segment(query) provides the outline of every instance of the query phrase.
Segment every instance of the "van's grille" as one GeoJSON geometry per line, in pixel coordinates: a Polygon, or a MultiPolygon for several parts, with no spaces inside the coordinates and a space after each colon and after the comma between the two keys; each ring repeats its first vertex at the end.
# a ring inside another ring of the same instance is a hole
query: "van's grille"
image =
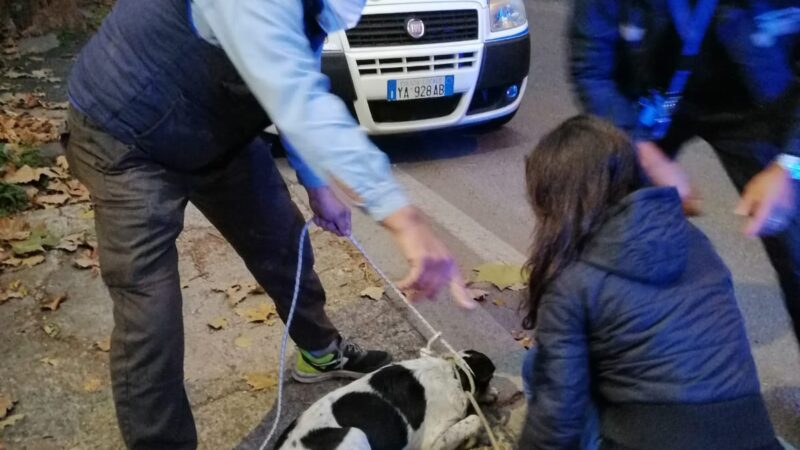
{"type": "Polygon", "coordinates": [[[425,44],[474,40],[478,38],[478,10],[466,10],[435,11],[363,15],[357,27],[346,32],[347,37],[350,47],[374,47],[385,46],[425,44]],[[406,21],[413,18],[419,19],[424,23],[425,29],[424,35],[417,39],[411,37],[406,29],[406,21]]]}
{"type": "Polygon", "coordinates": [[[364,58],[356,60],[359,74],[363,76],[374,75],[411,73],[418,72],[436,72],[443,71],[451,73],[460,70],[474,68],[477,64],[477,56],[476,52],[440,54],[408,57],[378,58],[364,58]]]}

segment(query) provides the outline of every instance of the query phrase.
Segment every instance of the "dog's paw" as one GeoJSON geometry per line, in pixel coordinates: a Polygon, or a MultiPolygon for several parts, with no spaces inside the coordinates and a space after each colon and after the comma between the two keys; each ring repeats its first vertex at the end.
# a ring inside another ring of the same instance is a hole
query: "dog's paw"
{"type": "Polygon", "coordinates": [[[492,404],[498,401],[499,395],[499,391],[493,387],[489,387],[478,400],[480,404],[492,404]]]}

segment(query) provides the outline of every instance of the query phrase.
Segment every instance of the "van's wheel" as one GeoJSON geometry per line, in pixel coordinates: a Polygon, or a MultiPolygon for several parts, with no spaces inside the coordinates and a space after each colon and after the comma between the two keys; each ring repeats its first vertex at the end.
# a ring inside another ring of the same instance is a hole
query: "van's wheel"
{"type": "Polygon", "coordinates": [[[494,119],[484,123],[477,126],[478,129],[484,131],[493,131],[497,130],[501,128],[510,122],[516,115],[518,110],[515,111],[505,116],[494,119]]]}

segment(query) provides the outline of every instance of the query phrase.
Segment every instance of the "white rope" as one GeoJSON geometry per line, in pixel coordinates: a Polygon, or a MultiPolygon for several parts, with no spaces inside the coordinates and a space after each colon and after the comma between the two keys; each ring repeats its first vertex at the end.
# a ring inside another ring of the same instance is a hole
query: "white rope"
{"type": "MultiPolygon", "coordinates": [[[[467,396],[487,433],[494,450],[502,450],[498,443],[486,418],[475,397],[475,385],[472,371],[464,359],[445,339],[441,337],[442,333],[436,330],[403,293],[379,267],[372,259],[360,243],[352,235],[348,238],[364,257],[368,263],[383,280],[404,303],[407,307],[429,331],[431,336],[425,348],[421,350],[422,354],[433,356],[432,346],[438,340],[450,354],[448,356],[452,363],[461,369],[468,379],[470,386],[470,395],[467,396]]],[[[303,227],[299,241],[297,267],[292,302],[281,343],[278,382],[278,394],[276,402],[276,415],[269,433],[258,450],[264,450],[275,434],[281,417],[284,379],[286,349],[291,325],[299,295],[302,272],[305,241],[311,221],[307,221],[303,227]]]]}

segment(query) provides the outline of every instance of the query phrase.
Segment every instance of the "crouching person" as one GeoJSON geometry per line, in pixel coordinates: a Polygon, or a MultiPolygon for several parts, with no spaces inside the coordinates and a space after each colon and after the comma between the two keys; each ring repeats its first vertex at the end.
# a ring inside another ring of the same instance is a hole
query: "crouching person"
{"type": "Polygon", "coordinates": [[[684,217],[680,198],[675,189],[645,187],[633,145],[623,133],[604,121],[586,115],[572,118],[543,138],[526,162],[527,187],[536,221],[530,268],[530,289],[525,326],[536,327],[537,347],[526,362],[523,374],[529,399],[528,421],[520,449],[567,449],[590,448],[629,450],[707,450],[782,449],[776,438],[761,395],[758,377],[729,273],[707,238],[684,217]]]}

